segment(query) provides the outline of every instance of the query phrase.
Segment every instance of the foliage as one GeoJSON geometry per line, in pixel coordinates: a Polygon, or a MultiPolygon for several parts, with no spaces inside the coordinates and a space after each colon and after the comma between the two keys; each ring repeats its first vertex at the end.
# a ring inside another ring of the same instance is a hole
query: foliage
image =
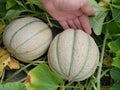
{"type": "Polygon", "coordinates": [[[0,85],[0,90],[26,90],[26,88],[24,84],[22,83],[17,82],[13,83],[9,83],[0,85]]]}
{"type": "Polygon", "coordinates": [[[58,90],[56,89],[60,86],[58,85],[63,85],[63,80],[54,73],[52,72],[51,71],[48,66],[47,64],[42,63],[40,64],[33,69],[29,72],[28,73],[26,84],[27,89],[30,90],[58,90]]]}
{"type": "MultiPolygon", "coordinates": [[[[119,14],[120,10],[120,0],[100,0],[98,6],[94,0],[91,0],[91,5],[92,5],[96,11],[96,12],[95,16],[91,17],[90,18],[91,25],[95,34],[98,35],[104,34],[106,37],[106,34],[108,34],[106,38],[107,38],[107,42],[106,40],[105,45],[106,43],[105,47],[106,47],[104,51],[107,51],[102,53],[104,54],[102,55],[101,56],[105,55],[104,56],[104,58],[110,57],[109,58],[108,60],[107,63],[110,62],[111,62],[111,58],[112,58],[112,62],[111,66],[113,66],[111,70],[110,69],[111,73],[111,78],[116,81],[115,76],[114,78],[115,74],[117,78],[117,74],[119,77],[119,72],[118,74],[120,67],[120,12],[119,14]],[[92,1],[94,1],[94,3],[92,3],[92,1]],[[119,69],[116,69],[117,68],[119,69]],[[114,72],[116,73],[113,73],[114,72]]],[[[111,88],[111,90],[118,90],[118,89],[120,85],[119,81],[118,83],[117,81],[111,88]]],[[[102,65],[101,69],[104,69],[102,65]]],[[[110,68],[110,65],[109,66],[110,68]]]]}
{"type": "Polygon", "coordinates": [[[110,72],[111,76],[115,81],[115,83],[111,88],[111,90],[119,90],[120,88],[120,76],[119,78],[120,73],[120,69],[116,68],[112,68],[110,72]]]}
{"type": "Polygon", "coordinates": [[[120,69],[120,36],[118,39],[109,43],[108,42],[109,49],[110,47],[110,52],[114,54],[113,62],[112,65],[120,69]]]}
{"type": "Polygon", "coordinates": [[[108,13],[108,9],[104,7],[98,6],[100,5],[96,4],[98,3],[93,0],[89,0],[91,4],[91,5],[95,10],[96,12],[94,16],[90,17],[90,19],[91,27],[92,27],[94,32],[96,35],[100,35],[102,31],[103,24],[104,20],[108,13]]]}
{"type": "Polygon", "coordinates": [[[10,23],[11,21],[15,19],[20,17],[31,16],[39,17],[41,19],[47,21],[47,15],[49,16],[51,15],[48,15],[44,8],[39,2],[38,0],[33,0],[35,1],[31,0],[5,0],[4,2],[0,2],[0,6],[3,8],[0,8],[2,10],[0,10],[2,13],[0,15],[0,21],[1,21],[6,24],[10,23]]]}

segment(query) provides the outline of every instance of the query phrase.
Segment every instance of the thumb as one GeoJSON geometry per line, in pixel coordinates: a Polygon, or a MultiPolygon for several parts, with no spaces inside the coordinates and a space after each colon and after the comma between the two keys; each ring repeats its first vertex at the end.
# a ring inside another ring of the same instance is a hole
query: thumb
{"type": "Polygon", "coordinates": [[[90,6],[89,2],[87,2],[80,8],[83,13],[89,16],[94,15],[95,14],[95,10],[90,6]]]}

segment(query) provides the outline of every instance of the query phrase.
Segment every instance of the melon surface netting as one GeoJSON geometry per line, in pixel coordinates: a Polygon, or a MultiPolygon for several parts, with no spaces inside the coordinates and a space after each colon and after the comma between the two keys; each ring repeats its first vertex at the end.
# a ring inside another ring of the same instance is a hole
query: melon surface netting
{"type": "Polygon", "coordinates": [[[56,36],[52,42],[48,51],[48,62],[52,70],[55,72],[64,79],[65,79],[69,81],[81,81],[86,79],[90,77],[95,71],[97,67],[99,60],[99,51],[97,46],[93,38],[92,37],[81,30],[78,30],[68,29],[64,31],[56,36]]]}
{"type": "Polygon", "coordinates": [[[52,33],[50,29],[47,24],[46,24],[41,20],[37,18],[33,17],[23,17],[25,18],[20,18],[15,20],[8,25],[5,29],[4,33],[3,34],[3,42],[5,46],[11,54],[21,61],[26,62],[28,62],[37,58],[43,55],[46,51],[47,50],[52,39],[52,33]]]}

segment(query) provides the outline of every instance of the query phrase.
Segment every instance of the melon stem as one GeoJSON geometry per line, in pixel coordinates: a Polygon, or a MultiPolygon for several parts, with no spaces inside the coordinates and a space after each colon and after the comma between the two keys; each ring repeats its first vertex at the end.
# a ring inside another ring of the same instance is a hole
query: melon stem
{"type": "Polygon", "coordinates": [[[106,31],[103,43],[102,48],[100,59],[99,66],[98,64],[99,69],[98,67],[97,81],[97,90],[101,90],[100,89],[101,84],[100,86],[101,83],[100,79],[101,79],[102,66],[104,56],[105,48],[108,36],[108,30],[106,30],[106,31]]]}

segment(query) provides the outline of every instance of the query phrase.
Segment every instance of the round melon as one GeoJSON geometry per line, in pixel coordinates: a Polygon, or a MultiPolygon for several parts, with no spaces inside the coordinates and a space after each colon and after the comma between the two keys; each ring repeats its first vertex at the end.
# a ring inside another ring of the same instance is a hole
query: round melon
{"type": "Polygon", "coordinates": [[[47,50],[52,39],[52,33],[50,29],[47,24],[46,24],[41,20],[37,18],[33,17],[23,17],[25,18],[20,18],[15,20],[8,25],[5,29],[5,30],[3,34],[3,42],[5,46],[12,55],[14,56],[19,60],[24,62],[28,62],[33,60],[43,55],[47,50]]]}
{"type": "Polygon", "coordinates": [[[95,71],[97,67],[99,60],[99,50],[93,38],[92,37],[81,30],[78,30],[68,29],[64,31],[56,36],[53,40],[48,51],[48,61],[49,65],[53,71],[63,78],[64,79],[70,81],[81,81],[86,79],[90,77],[95,71]]]}

